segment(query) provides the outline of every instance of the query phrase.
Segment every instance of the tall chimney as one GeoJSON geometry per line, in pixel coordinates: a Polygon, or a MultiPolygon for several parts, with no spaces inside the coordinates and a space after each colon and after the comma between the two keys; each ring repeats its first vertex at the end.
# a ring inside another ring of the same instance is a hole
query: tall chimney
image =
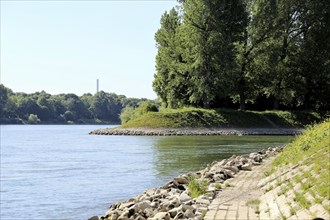
{"type": "Polygon", "coordinates": [[[96,91],[98,94],[99,90],[99,79],[97,79],[96,84],[97,88],[96,86],[96,91]]]}

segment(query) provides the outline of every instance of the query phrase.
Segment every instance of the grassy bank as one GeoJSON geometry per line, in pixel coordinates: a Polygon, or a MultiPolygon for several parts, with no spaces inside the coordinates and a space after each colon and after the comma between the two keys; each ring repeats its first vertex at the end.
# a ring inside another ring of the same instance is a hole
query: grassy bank
{"type": "Polygon", "coordinates": [[[329,188],[330,175],[330,118],[325,121],[326,122],[307,128],[304,133],[296,138],[296,140],[289,144],[281,154],[273,161],[271,173],[278,172],[281,170],[287,170],[291,167],[297,167],[295,174],[292,174],[292,180],[286,182],[285,186],[281,189],[280,193],[284,194],[290,190],[294,191],[294,196],[293,200],[298,203],[300,207],[307,209],[316,204],[321,204],[330,216],[330,205],[326,202],[330,200],[330,186],[329,188]],[[298,190],[297,185],[301,188],[298,190]]]}
{"type": "Polygon", "coordinates": [[[213,110],[194,108],[185,108],[181,109],[165,109],[158,112],[148,112],[125,123],[120,128],[134,128],[138,127],[147,128],[175,128],[190,127],[194,128],[221,127],[259,128],[285,128],[302,127],[308,124],[320,121],[320,116],[316,113],[308,112],[271,111],[259,112],[253,111],[239,111],[223,109],[213,110]]]}

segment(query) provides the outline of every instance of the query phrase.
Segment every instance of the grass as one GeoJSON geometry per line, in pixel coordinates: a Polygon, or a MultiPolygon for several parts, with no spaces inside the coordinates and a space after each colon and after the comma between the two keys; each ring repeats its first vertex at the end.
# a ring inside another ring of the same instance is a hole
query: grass
{"type": "Polygon", "coordinates": [[[190,108],[174,109],[162,109],[158,112],[147,112],[123,124],[120,128],[134,128],[138,127],[147,128],[181,128],[186,127],[199,128],[222,127],[231,127],[254,128],[261,128],[278,127],[283,128],[302,127],[310,123],[320,120],[320,116],[312,112],[300,112],[268,111],[264,112],[248,111],[242,111],[223,109],[205,109],[188,107],[190,108]]]}
{"type": "Polygon", "coordinates": [[[225,187],[232,187],[233,185],[228,182],[225,182],[225,187]]]}
{"type": "Polygon", "coordinates": [[[216,183],[214,186],[215,188],[219,190],[223,188],[222,187],[220,183],[216,183]]]}
{"type": "Polygon", "coordinates": [[[285,149],[273,162],[272,166],[268,172],[268,175],[276,171],[286,167],[286,169],[295,165],[301,165],[296,175],[292,179],[293,181],[288,182],[287,187],[281,188],[278,194],[279,195],[285,194],[288,189],[293,187],[294,184],[301,184],[299,192],[294,192],[294,199],[302,208],[307,209],[312,205],[322,203],[322,201],[330,199],[330,189],[329,185],[330,175],[330,119],[326,119],[323,123],[308,127],[304,133],[296,138],[293,142],[288,145],[285,149]],[[306,199],[306,194],[312,195],[311,201],[306,199]]]}
{"type": "Polygon", "coordinates": [[[290,207],[290,214],[291,216],[296,214],[296,209],[292,207],[290,207]]]}
{"type": "Polygon", "coordinates": [[[257,206],[262,202],[258,199],[251,199],[246,202],[246,206],[257,206]]]}
{"type": "Polygon", "coordinates": [[[312,205],[310,201],[306,199],[306,198],[303,193],[294,192],[295,198],[294,196],[294,201],[298,203],[302,207],[305,209],[307,209],[312,205]]]}
{"type": "Polygon", "coordinates": [[[196,198],[206,193],[206,192],[208,185],[208,181],[206,180],[198,181],[197,179],[193,178],[191,178],[188,183],[189,194],[192,198],[196,198]]]}
{"type": "Polygon", "coordinates": [[[254,207],[255,208],[255,212],[256,214],[260,214],[260,211],[259,206],[261,202],[259,199],[251,199],[246,202],[246,206],[254,207]]]}

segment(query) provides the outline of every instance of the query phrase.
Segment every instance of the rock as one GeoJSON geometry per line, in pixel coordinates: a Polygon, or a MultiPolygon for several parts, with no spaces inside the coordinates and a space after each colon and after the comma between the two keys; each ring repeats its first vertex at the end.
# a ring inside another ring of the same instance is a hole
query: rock
{"type": "Polygon", "coordinates": [[[124,212],[116,219],[119,220],[127,220],[129,217],[128,218],[129,212],[128,210],[124,212]]]}
{"type": "Polygon", "coordinates": [[[182,206],[181,206],[174,208],[169,211],[168,213],[170,214],[171,218],[174,218],[177,214],[178,213],[181,211],[182,211],[182,206]]]}
{"type": "Polygon", "coordinates": [[[225,166],[224,168],[231,171],[236,174],[238,171],[239,173],[239,168],[238,170],[237,166],[225,166]]]}
{"type": "Polygon", "coordinates": [[[174,179],[174,180],[178,182],[180,184],[187,184],[188,183],[187,178],[183,177],[184,176],[180,176],[174,179]]]}
{"type": "Polygon", "coordinates": [[[125,208],[129,208],[135,204],[134,202],[125,202],[127,203],[122,203],[119,207],[119,209],[123,210],[125,208]]]}
{"type": "Polygon", "coordinates": [[[155,215],[155,213],[153,209],[152,208],[148,208],[144,210],[143,213],[144,213],[146,217],[151,217],[155,215]]]}
{"type": "Polygon", "coordinates": [[[176,213],[178,214],[172,219],[176,220],[180,219],[184,219],[184,214],[181,210],[180,212],[176,213]]]}
{"type": "Polygon", "coordinates": [[[179,198],[180,203],[184,203],[192,199],[186,192],[185,192],[181,193],[181,194],[179,198]]]}
{"type": "Polygon", "coordinates": [[[238,160],[243,164],[244,164],[250,161],[246,158],[244,157],[242,157],[238,160]]]}
{"type": "Polygon", "coordinates": [[[99,220],[99,217],[97,216],[93,216],[88,219],[89,220],[99,220]]]}
{"type": "Polygon", "coordinates": [[[170,220],[170,216],[169,213],[165,212],[161,212],[157,213],[154,217],[148,219],[153,220],[170,220]]]}
{"type": "Polygon", "coordinates": [[[215,176],[214,174],[213,180],[216,182],[220,182],[224,180],[226,180],[226,178],[224,174],[216,174],[215,176]]]}
{"type": "Polygon", "coordinates": [[[193,210],[191,209],[189,209],[185,211],[184,216],[190,219],[194,217],[195,216],[193,210]]]}
{"type": "Polygon", "coordinates": [[[133,206],[131,207],[134,208],[136,212],[139,212],[151,207],[151,202],[147,200],[140,202],[136,204],[133,206]]]}
{"type": "Polygon", "coordinates": [[[206,206],[210,205],[210,201],[208,199],[202,198],[197,198],[196,201],[197,204],[208,205],[206,206]]]}
{"type": "Polygon", "coordinates": [[[178,189],[184,191],[186,189],[184,185],[178,185],[178,189]]]}
{"type": "Polygon", "coordinates": [[[157,189],[149,189],[144,192],[144,193],[149,196],[151,196],[155,194],[156,190],[157,189]]]}
{"type": "Polygon", "coordinates": [[[140,215],[133,218],[136,220],[145,220],[147,219],[140,215]]]}
{"type": "Polygon", "coordinates": [[[175,199],[169,200],[168,201],[163,203],[161,206],[161,208],[164,208],[162,209],[167,211],[174,208],[179,206],[180,204],[180,202],[178,198],[173,198],[175,199]]]}
{"type": "Polygon", "coordinates": [[[251,171],[252,169],[252,164],[248,163],[247,163],[243,165],[242,164],[242,168],[241,166],[242,170],[246,170],[251,171]]]}
{"type": "Polygon", "coordinates": [[[180,205],[182,206],[182,208],[183,212],[184,212],[189,209],[194,210],[194,208],[192,206],[185,204],[180,205]]]}
{"type": "Polygon", "coordinates": [[[225,178],[225,179],[232,178],[235,176],[230,172],[232,171],[227,170],[223,170],[219,172],[221,173],[219,174],[223,174],[225,178]]]}

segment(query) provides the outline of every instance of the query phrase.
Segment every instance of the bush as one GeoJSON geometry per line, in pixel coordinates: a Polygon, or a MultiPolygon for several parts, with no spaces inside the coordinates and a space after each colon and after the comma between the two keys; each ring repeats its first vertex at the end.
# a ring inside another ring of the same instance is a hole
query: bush
{"type": "Polygon", "coordinates": [[[140,116],[150,112],[158,112],[158,108],[156,104],[149,102],[143,102],[138,108],[134,109],[133,107],[127,106],[123,109],[121,114],[120,116],[121,122],[122,124],[127,123],[127,122],[140,116]]]}
{"type": "Polygon", "coordinates": [[[40,120],[37,115],[31,114],[28,116],[28,123],[31,124],[37,124],[41,121],[40,120]]]}
{"type": "Polygon", "coordinates": [[[129,121],[134,118],[134,113],[135,109],[133,107],[127,106],[122,110],[122,113],[120,115],[120,119],[122,124],[123,124],[129,121]]]}
{"type": "Polygon", "coordinates": [[[205,180],[199,181],[194,178],[191,178],[189,181],[188,185],[189,193],[192,198],[196,198],[204,194],[205,194],[206,190],[207,190],[208,184],[207,180],[205,180]]]}

